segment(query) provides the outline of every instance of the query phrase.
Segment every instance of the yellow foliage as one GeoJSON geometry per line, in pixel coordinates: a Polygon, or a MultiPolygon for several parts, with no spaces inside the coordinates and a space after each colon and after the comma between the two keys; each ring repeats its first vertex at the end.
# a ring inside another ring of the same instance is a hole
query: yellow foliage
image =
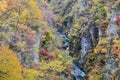
{"type": "Polygon", "coordinates": [[[109,9],[106,5],[104,8],[107,12],[109,9]]]}
{"type": "Polygon", "coordinates": [[[117,0],[117,2],[120,2],[120,0],[117,0]]]}
{"type": "Polygon", "coordinates": [[[97,4],[99,3],[99,0],[93,0],[94,3],[97,4]]]}
{"type": "Polygon", "coordinates": [[[55,75],[56,77],[58,73],[59,74],[67,69],[67,66],[72,64],[72,58],[70,57],[69,56],[66,52],[62,51],[58,50],[60,49],[54,49],[56,50],[51,52],[55,52],[53,54],[57,55],[57,56],[56,60],[48,61],[49,60],[45,61],[47,60],[42,60],[40,63],[40,72],[44,74],[44,79],[45,77],[54,78],[55,75]]]}
{"type": "Polygon", "coordinates": [[[119,44],[120,42],[120,40],[115,39],[113,40],[114,44],[119,44]]]}
{"type": "Polygon", "coordinates": [[[95,48],[94,51],[96,53],[99,51],[95,48]]]}
{"type": "Polygon", "coordinates": [[[6,46],[0,49],[0,80],[22,80],[21,71],[21,67],[19,61],[19,60],[13,51],[11,50],[6,46]]]}
{"type": "Polygon", "coordinates": [[[88,80],[101,80],[102,76],[103,75],[99,73],[101,72],[97,69],[99,68],[94,68],[93,71],[92,69],[90,73],[88,73],[88,80]]]}
{"type": "Polygon", "coordinates": [[[84,16],[83,18],[82,15],[80,19],[83,21],[85,21],[86,20],[84,16]]]}
{"type": "Polygon", "coordinates": [[[107,53],[107,49],[104,48],[102,49],[101,50],[102,53],[107,53]]]}
{"type": "Polygon", "coordinates": [[[41,73],[38,71],[34,69],[25,69],[24,72],[24,80],[37,80],[37,77],[43,75],[41,71],[41,73]]]}
{"type": "Polygon", "coordinates": [[[120,40],[114,39],[113,42],[115,44],[111,45],[114,47],[118,47],[119,50],[120,48],[120,44],[119,46],[120,40]]]}
{"type": "Polygon", "coordinates": [[[39,8],[34,0],[29,0],[28,3],[31,8],[31,11],[33,15],[40,19],[43,19],[43,15],[41,10],[39,8]]]}
{"type": "MultiPolygon", "coordinates": [[[[77,15],[74,17],[75,21],[75,22],[73,26],[75,29],[79,29],[81,26],[79,21],[79,17],[78,19],[77,15]]],[[[84,21],[85,20],[83,16],[82,18],[80,19],[84,21]]]]}
{"type": "Polygon", "coordinates": [[[53,80],[54,77],[58,75],[56,74],[59,74],[67,68],[67,64],[66,67],[63,62],[59,60],[56,60],[48,62],[46,61],[41,61],[40,63],[39,70],[31,69],[25,69],[24,72],[24,80],[37,80],[38,77],[40,80],[47,78],[51,78],[53,80]]]}
{"type": "Polygon", "coordinates": [[[18,42],[18,46],[20,47],[24,47],[26,44],[26,42],[24,41],[20,42],[18,42]]]}
{"type": "Polygon", "coordinates": [[[66,67],[62,65],[64,63],[61,61],[56,60],[54,61],[48,62],[48,63],[43,61],[42,63],[41,61],[41,63],[43,70],[47,71],[51,70],[49,71],[56,72],[62,72],[66,67]]]}
{"type": "Polygon", "coordinates": [[[106,39],[101,39],[103,40],[100,40],[98,45],[105,45],[109,43],[110,42],[106,39]]]}
{"type": "Polygon", "coordinates": [[[26,23],[28,15],[29,15],[29,13],[27,9],[23,10],[20,16],[20,18],[22,23],[26,23]]]}
{"type": "Polygon", "coordinates": [[[1,0],[0,3],[0,16],[2,12],[6,11],[7,5],[7,1],[5,0],[1,0]]]}
{"type": "Polygon", "coordinates": [[[100,20],[101,19],[98,19],[94,22],[98,23],[100,20]]]}
{"type": "Polygon", "coordinates": [[[7,2],[5,0],[1,0],[0,3],[0,11],[5,11],[7,6],[7,2]]]}

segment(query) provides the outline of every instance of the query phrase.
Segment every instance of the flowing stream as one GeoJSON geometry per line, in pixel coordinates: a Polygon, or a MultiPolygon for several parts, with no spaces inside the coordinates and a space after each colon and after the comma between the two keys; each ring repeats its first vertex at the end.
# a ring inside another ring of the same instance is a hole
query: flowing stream
{"type": "MultiPolygon", "coordinates": [[[[81,70],[79,65],[75,62],[73,60],[73,64],[72,62],[74,69],[71,73],[73,76],[74,74],[75,80],[84,80],[82,78],[86,77],[86,73],[85,75],[84,71],[81,70]]],[[[66,46],[66,50],[70,51],[69,50],[69,38],[65,35],[64,35],[57,31],[58,36],[62,37],[65,43],[63,44],[66,46]]]]}
{"type": "MultiPolygon", "coordinates": [[[[81,41],[78,45],[81,45],[80,55],[81,55],[78,62],[80,63],[78,63],[77,63],[73,61],[73,64],[72,62],[74,70],[70,73],[73,75],[74,75],[75,79],[76,80],[85,80],[86,75],[84,71],[81,69],[82,67],[81,63],[82,64],[83,64],[85,60],[85,57],[88,52],[92,47],[92,43],[91,38],[92,36],[92,40],[93,40],[95,36],[94,37],[95,29],[94,27],[90,27],[88,31],[86,31],[84,36],[82,36],[81,41]],[[80,64],[80,67],[79,65],[80,64]]],[[[70,51],[69,50],[70,45],[69,47],[70,44],[69,43],[69,38],[65,35],[61,34],[61,32],[57,31],[58,36],[62,37],[64,41],[64,45],[66,46],[66,50],[70,51]]],[[[88,6],[88,2],[90,1],[86,0],[82,0],[80,3],[80,12],[84,7],[88,6]]],[[[85,17],[89,15],[84,15],[85,17]]],[[[88,17],[87,18],[88,20],[88,17]]]]}

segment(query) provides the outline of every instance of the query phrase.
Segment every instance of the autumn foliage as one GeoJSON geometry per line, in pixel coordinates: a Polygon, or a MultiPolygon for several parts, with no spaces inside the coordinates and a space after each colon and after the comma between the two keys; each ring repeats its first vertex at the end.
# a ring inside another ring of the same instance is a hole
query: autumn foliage
{"type": "Polygon", "coordinates": [[[40,49],[41,53],[42,54],[46,56],[49,56],[50,55],[50,51],[49,53],[46,49],[42,48],[40,49]]]}
{"type": "Polygon", "coordinates": [[[117,16],[117,22],[120,23],[120,16],[117,16]]]}
{"type": "Polygon", "coordinates": [[[40,49],[40,54],[48,57],[52,59],[50,60],[56,60],[56,55],[51,53],[45,49],[43,48],[40,49]]]}
{"type": "Polygon", "coordinates": [[[0,80],[22,80],[21,70],[21,66],[20,65],[19,60],[13,51],[6,46],[0,49],[0,80]]]}

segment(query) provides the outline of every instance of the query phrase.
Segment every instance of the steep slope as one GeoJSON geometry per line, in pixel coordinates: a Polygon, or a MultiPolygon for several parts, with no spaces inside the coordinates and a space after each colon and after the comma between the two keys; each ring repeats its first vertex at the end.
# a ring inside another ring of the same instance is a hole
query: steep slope
{"type": "MultiPolygon", "coordinates": [[[[63,39],[56,34],[56,30],[53,25],[55,16],[49,6],[45,1],[37,0],[19,0],[21,1],[15,0],[5,0],[7,1],[1,0],[0,3],[4,5],[0,5],[0,18],[1,16],[0,23],[0,50],[5,51],[4,48],[4,46],[8,46],[9,47],[11,51],[15,52],[17,56],[17,60],[19,57],[19,62],[17,63],[21,64],[22,68],[22,72],[21,70],[19,75],[17,75],[17,73],[15,76],[11,74],[10,76],[14,79],[14,77],[16,77],[20,75],[22,77],[21,80],[48,80],[65,79],[69,78],[72,79],[70,72],[72,69],[72,65],[71,67],[72,62],[72,58],[68,55],[68,51],[64,50],[61,50],[63,39]]],[[[2,71],[3,67],[4,66],[0,67],[0,75],[3,75],[4,72],[2,71]]],[[[6,80],[10,80],[9,79],[3,76],[0,76],[0,78],[2,78],[6,80]]],[[[13,65],[9,65],[7,66],[5,71],[10,67],[13,65]]],[[[0,63],[1,62],[5,59],[0,59],[0,63]]],[[[3,57],[5,58],[6,57],[7,59],[7,56],[3,57]]],[[[3,64],[6,64],[4,61],[3,64]]],[[[8,54],[12,54],[8,52],[8,54]]],[[[15,61],[11,61],[9,62],[13,62],[15,61]]],[[[4,56],[4,53],[0,53],[3,54],[4,56]]],[[[12,71],[13,70],[9,71],[12,72],[12,71]]],[[[14,63],[13,66],[14,67],[14,63]]]]}
{"type": "MultiPolygon", "coordinates": [[[[9,55],[4,55],[5,50],[4,47],[8,46],[6,50],[12,51],[13,55],[14,54],[18,55],[15,57],[19,63],[18,67],[22,68],[22,72],[20,68],[20,72],[17,77],[20,75],[20,79],[25,80],[120,80],[120,41],[120,0],[5,0],[1,0],[0,3],[0,46],[1,54],[5,57],[1,57],[0,62],[3,62],[3,64],[6,64],[8,56],[12,56],[11,53],[7,52],[9,55]]],[[[0,75],[3,75],[3,67],[0,67],[0,75]]],[[[13,66],[8,64],[8,67],[5,67],[4,71],[9,70],[8,68],[13,66]]],[[[0,79],[3,78],[3,80],[7,78],[3,76],[0,76],[0,79]]],[[[10,76],[14,79],[14,75],[10,75],[10,76]]]]}
{"type": "MultiPolygon", "coordinates": [[[[51,0],[51,3],[49,0],[49,3],[53,6],[53,10],[55,14],[59,15],[59,18],[57,22],[56,23],[56,27],[60,33],[66,35],[68,38],[69,36],[69,53],[73,58],[73,56],[77,58],[78,65],[84,70],[87,75],[87,79],[90,80],[119,80],[119,76],[118,72],[120,68],[119,65],[119,39],[120,33],[119,35],[120,30],[119,25],[120,22],[119,21],[120,11],[119,13],[120,8],[120,4],[119,0],[114,1],[112,0],[105,0],[107,1],[101,0],[64,0],[66,1],[57,0],[59,1],[51,0]]],[[[80,75],[81,77],[80,72],[76,77],[77,80],[81,80],[80,75]]]]}

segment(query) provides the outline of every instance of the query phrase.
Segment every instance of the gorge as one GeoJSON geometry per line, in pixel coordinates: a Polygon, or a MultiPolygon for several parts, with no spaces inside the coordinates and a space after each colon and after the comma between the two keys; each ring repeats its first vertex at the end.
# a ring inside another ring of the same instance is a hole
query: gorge
{"type": "Polygon", "coordinates": [[[120,22],[120,0],[18,0],[1,0],[0,3],[0,49],[0,80],[120,80],[120,22]]]}

